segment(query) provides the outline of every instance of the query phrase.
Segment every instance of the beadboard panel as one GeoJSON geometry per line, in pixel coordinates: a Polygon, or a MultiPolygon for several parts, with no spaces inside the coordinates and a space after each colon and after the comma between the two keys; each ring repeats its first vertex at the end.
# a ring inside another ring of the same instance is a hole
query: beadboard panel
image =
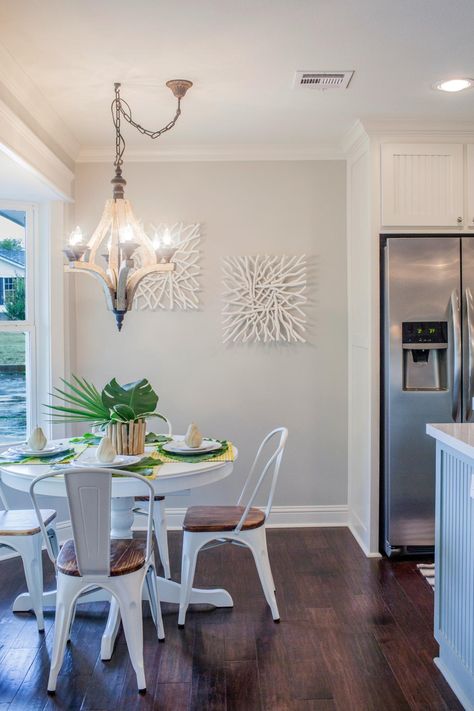
{"type": "MultiPolygon", "coordinates": [[[[435,636],[440,645],[440,654],[437,663],[460,698],[474,699],[474,499],[470,495],[471,483],[474,472],[473,462],[450,449],[438,443],[437,460],[436,532],[435,636]],[[454,680],[456,689],[449,679],[454,680]]],[[[467,709],[474,709],[470,704],[467,709]]]]}
{"type": "Polygon", "coordinates": [[[419,226],[454,227],[463,225],[463,144],[383,144],[381,152],[382,206],[382,226],[419,226]]]}

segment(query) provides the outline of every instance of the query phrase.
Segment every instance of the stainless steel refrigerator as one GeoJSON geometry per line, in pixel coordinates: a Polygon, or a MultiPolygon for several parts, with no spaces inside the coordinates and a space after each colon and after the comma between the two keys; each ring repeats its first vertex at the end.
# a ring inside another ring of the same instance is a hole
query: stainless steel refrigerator
{"type": "Polygon", "coordinates": [[[381,440],[382,485],[381,545],[387,555],[414,554],[430,550],[434,543],[435,455],[435,442],[425,434],[425,423],[473,422],[472,400],[474,391],[474,237],[441,236],[398,236],[382,237],[381,248],[382,299],[381,388],[382,417],[381,440]]]}

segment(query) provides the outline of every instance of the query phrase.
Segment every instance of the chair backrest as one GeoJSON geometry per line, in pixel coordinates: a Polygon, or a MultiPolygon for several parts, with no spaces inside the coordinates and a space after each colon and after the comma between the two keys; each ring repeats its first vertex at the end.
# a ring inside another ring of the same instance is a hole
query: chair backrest
{"type": "Polygon", "coordinates": [[[8,512],[9,508],[8,502],[6,498],[5,493],[3,489],[3,483],[1,479],[1,474],[0,477],[0,502],[2,505],[4,510],[8,512]]]}
{"type": "Polygon", "coordinates": [[[268,475],[272,475],[267,502],[265,509],[265,521],[270,513],[279,473],[282,458],[288,435],[288,430],[284,427],[279,427],[267,434],[260,445],[252,466],[237,503],[241,505],[250,489],[258,465],[262,466],[261,472],[257,479],[254,487],[244,511],[235,531],[240,531],[260,489],[268,475]],[[278,440],[277,445],[263,466],[261,460],[262,452],[272,439],[278,440]]]}
{"type": "Polygon", "coordinates": [[[35,490],[38,483],[47,478],[64,476],[69,506],[75,549],[80,576],[110,575],[110,547],[112,475],[132,477],[141,481],[148,487],[150,500],[148,513],[146,560],[150,558],[152,549],[154,488],[145,477],[133,472],[124,472],[123,470],[86,468],[69,468],[46,473],[36,478],[30,486],[30,494],[50,558],[56,564],[56,560],[40,511],[35,490]]]}
{"type": "MultiPolygon", "coordinates": [[[[172,423],[166,416],[162,415],[159,418],[155,416],[155,418],[165,422],[168,430],[166,434],[171,437],[173,432],[172,431],[172,423]]],[[[147,418],[147,422],[148,421],[154,417],[154,416],[147,418]]]]}

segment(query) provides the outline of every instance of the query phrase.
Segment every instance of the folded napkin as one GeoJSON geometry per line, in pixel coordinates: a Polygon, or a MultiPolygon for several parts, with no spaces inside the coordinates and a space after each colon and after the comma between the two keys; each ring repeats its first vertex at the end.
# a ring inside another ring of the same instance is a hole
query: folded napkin
{"type": "Polygon", "coordinates": [[[123,470],[125,475],[129,471],[138,473],[152,480],[157,478],[159,468],[163,462],[161,457],[156,450],[148,456],[146,456],[134,465],[130,466],[123,470]]]}
{"type": "Polygon", "coordinates": [[[50,465],[55,464],[65,464],[70,462],[82,453],[86,449],[87,445],[76,445],[60,453],[52,453],[51,455],[43,457],[35,457],[30,455],[15,453],[10,449],[2,453],[0,457],[0,466],[16,464],[50,465]]]}
{"type": "Polygon", "coordinates": [[[176,461],[180,461],[188,463],[198,463],[207,461],[220,462],[232,462],[235,458],[232,443],[225,440],[221,440],[222,448],[216,451],[200,454],[181,454],[171,453],[163,450],[161,445],[157,445],[157,452],[163,463],[176,461]]]}

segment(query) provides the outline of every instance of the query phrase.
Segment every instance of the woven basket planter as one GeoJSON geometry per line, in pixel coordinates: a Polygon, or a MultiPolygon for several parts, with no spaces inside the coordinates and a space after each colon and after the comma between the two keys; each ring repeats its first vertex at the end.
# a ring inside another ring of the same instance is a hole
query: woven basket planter
{"type": "Polygon", "coordinates": [[[145,445],[146,423],[144,419],[140,419],[135,421],[131,421],[127,423],[113,423],[107,425],[106,435],[110,438],[118,454],[125,455],[136,455],[143,454],[145,450],[145,445]]]}

